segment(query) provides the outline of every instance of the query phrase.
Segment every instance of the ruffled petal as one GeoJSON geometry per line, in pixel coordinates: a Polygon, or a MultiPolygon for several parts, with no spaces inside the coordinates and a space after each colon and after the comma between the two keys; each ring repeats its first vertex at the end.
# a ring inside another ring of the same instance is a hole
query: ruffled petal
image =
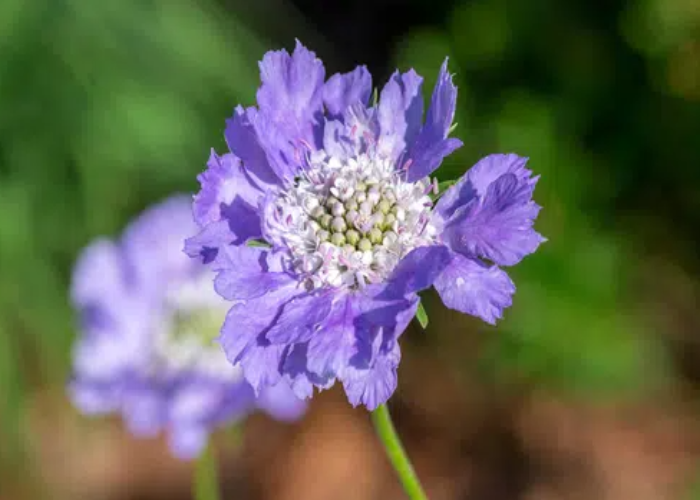
{"type": "Polygon", "coordinates": [[[232,118],[226,120],[225,138],[228,146],[232,153],[243,161],[245,172],[251,179],[252,183],[263,191],[279,184],[280,180],[271,167],[264,151],[261,146],[253,123],[257,116],[257,108],[250,108],[244,109],[239,105],[235,110],[232,118]]]}
{"type": "Polygon", "coordinates": [[[139,437],[154,437],[160,431],[167,420],[167,402],[163,394],[155,387],[141,386],[143,387],[133,387],[126,391],[122,409],[125,422],[130,432],[139,437]]]}
{"type": "Polygon", "coordinates": [[[183,425],[196,423],[201,424],[210,422],[224,404],[227,393],[235,389],[229,384],[228,386],[209,380],[199,380],[195,379],[183,381],[183,383],[173,391],[168,410],[169,421],[175,425],[181,424],[183,425]]]}
{"type": "Polygon", "coordinates": [[[415,315],[419,299],[415,295],[407,299],[390,302],[378,301],[370,295],[364,294],[364,300],[358,301],[356,306],[359,313],[355,321],[357,335],[355,348],[347,362],[337,374],[342,381],[349,400],[354,406],[363,404],[371,411],[388,400],[395,390],[397,383],[397,369],[401,356],[398,339],[415,315]]]}
{"type": "Polygon", "coordinates": [[[281,362],[281,371],[286,381],[296,396],[301,399],[307,399],[312,396],[315,387],[321,390],[328,389],[334,385],[336,379],[334,374],[329,374],[319,375],[308,370],[308,352],[309,342],[302,342],[286,347],[281,362]]]}
{"type": "Polygon", "coordinates": [[[354,70],[344,74],[335,74],[328,79],[323,88],[323,98],[328,114],[333,118],[337,118],[343,115],[347,108],[354,104],[359,103],[363,105],[367,105],[372,91],[372,79],[370,74],[365,66],[359,66],[354,70]]]}
{"type": "MultiPolygon", "coordinates": [[[[148,320],[148,316],[139,314],[133,318],[118,318],[119,323],[109,330],[92,331],[85,335],[76,343],[73,352],[75,375],[81,382],[92,385],[103,386],[119,380],[134,367],[142,366],[147,360],[148,353],[144,349],[148,339],[144,339],[147,326],[142,323],[148,320]]],[[[125,309],[121,312],[126,315],[131,314],[125,309]]]]}
{"type": "Polygon", "coordinates": [[[330,307],[322,322],[311,333],[308,338],[307,366],[308,370],[321,376],[327,375],[336,376],[353,354],[357,339],[354,320],[357,314],[356,295],[349,292],[340,292],[336,294],[327,294],[334,299],[329,303],[330,307]]]}
{"type": "Polygon", "coordinates": [[[277,420],[291,422],[298,420],[304,415],[308,406],[306,402],[298,398],[293,392],[287,383],[283,381],[274,386],[269,387],[262,391],[257,401],[257,406],[277,420]]]}
{"type": "Polygon", "coordinates": [[[326,122],[324,129],[324,150],[329,156],[343,159],[355,155],[358,149],[357,142],[350,137],[350,133],[345,124],[338,120],[332,120],[326,122]]]}
{"type": "Polygon", "coordinates": [[[119,385],[111,382],[105,383],[95,383],[79,378],[74,380],[69,384],[68,391],[70,399],[79,411],[86,415],[101,415],[113,412],[119,409],[120,403],[121,389],[119,385]]]}
{"type": "Polygon", "coordinates": [[[191,197],[184,195],[176,195],[148,208],[127,227],[122,236],[120,245],[126,263],[124,267],[128,277],[130,297],[137,292],[145,310],[147,300],[156,304],[161,300],[168,285],[173,279],[184,278],[190,275],[197,264],[185,255],[182,250],[184,240],[197,232],[198,228],[193,218],[191,197]]]}
{"type": "Polygon", "coordinates": [[[501,176],[487,188],[485,195],[479,200],[474,200],[464,207],[458,209],[446,226],[442,235],[443,239],[453,250],[468,256],[486,258],[500,265],[514,265],[527,255],[535,251],[544,238],[533,229],[534,221],[541,209],[532,199],[534,183],[527,179],[519,178],[513,173],[506,173],[501,176]]]}
{"type": "MultiPolygon", "coordinates": [[[[388,344],[381,352],[376,354],[373,363],[367,369],[355,369],[348,367],[343,376],[343,385],[349,401],[354,407],[364,403],[368,411],[373,411],[380,405],[386,402],[395,392],[397,385],[397,370],[401,357],[401,353],[398,342],[388,344]]],[[[378,336],[377,342],[381,341],[378,336]]]]}
{"type": "Polygon", "coordinates": [[[484,196],[488,190],[489,186],[506,173],[514,174],[517,179],[519,184],[527,186],[533,189],[540,176],[532,177],[532,172],[525,167],[528,159],[511,153],[512,154],[494,154],[485,157],[475,164],[467,173],[466,177],[473,188],[479,196],[484,196]]]}
{"type": "Polygon", "coordinates": [[[362,291],[333,291],[320,296],[301,298],[294,319],[298,321],[302,311],[309,317],[303,319],[301,327],[295,327],[292,321],[279,321],[280,332],[292,328],[293,332],[285,337],[277,333],[275,340],[283,340],[292,345],[284,359],[283,371],[298,397],[310,397],[314,386],[323,389],[330,387],[336,378],[342,380],[352,405],[363,404],[372,409],[388,399],[395,388],[396,378],[395,370],[400,357],[397,340],[415,313],[418,301],[415,295],[409,298],[389,301],[379,299],[377,295],[382,290],[382,286],[371,286],[362,291]]]}
{"type": "Polygon", "coordinates": [[[260,144],[265,151],[271,168],[283,182],[291,182],[298,170],[302,156],[306,148],[314,149],[320,146],[320,138],[321,117],[323,109],[323,87],[325,72],[322,62],[298,41],[294,53],[290,56],[286,50],[268,52],[260,64],[262,85],[256,94],[260,112],[251,120],[260,144]]]}
{"type": "Polygon", "coordinates": [[[469,179],[468,175],[463,175],[457,182],[441,195],[433,211],[434,222],[437,222],[438,227],[443,227],[446,222],[451,218],[458,209],[467,205],[478,197],[478,193],[469,179]]]}
{"type": "Polygon", "coordinates": [[[123,271],[124,261],[119,249],[113,242],[106,239],[98,239],[83,250],[75,265],[72,277],[71,288],[71,298],[74,304],[81,308],[93,303],[96,298],[109,302],[109,298],[122,295],[125,290],[125,284],[123,271]]]}
{"type": "Polygon", "coordinates": [[[405,297],[430,287],[442,271],[450,262],[450,252],[448,248],[442,245],[416,247],[399,262],[387,281],[385,289],[377,296],[382,299],[396,299],[405,297]]]}
{"type": "Polygon", "coordinates": [[[285,346],[273,345],[266,337],[267,332],[275,323],[281,313],[283,306],[290,300],[301,293],[297,288],[295,281],[259,297],[248,301],[235,304],[229,311],[221,331],[221,335],[219,341],[229,361],[233,364],[239,364],[243,368],[244,376],[253,387],[257,394],[263,387],[276,384],[280,378],[279,367],[282,354],[285,346]]]}
{"type": "Polygon", "coordinates": [[[267,339],[274,344],[282,344],[299,343],[307,341],[317,334],[319,329],[324,328],[327,319],[333,309],[335,294],[331,292],[316,294],[307,294],[292,299],[284,305],[281,313],[269,330],[266,335],[267,339]]]}
{"type": "Polygon", "coordinates": [[[452,82],[452,78],[447,69],[447,59],[442,66],[433,92],[430,106],[427,113],[425,122],[415,142],[410,149],[409,157],[412,161],[408,170],[407,181],[414,182],[431,174],[441,163],[444,158],[463,145],[460,140],[447,137],[454,118],[457,94],[457,89],[452,82]]]}
{"type": "Polygon", "coordinates": [[[377,113],[377,118],[379,126],[379,137],[377,147],[379,153],[394,160],[398,159],[400,155],[414,140],[420,129],[423,111],[423,100],[421,92],[422,78],[413,69],[403,74],[394,73],[381,92],[377,113]]]}
{"type": "MultiPolygon", "coordinates": [[[[183,251],[190,257],[201,259],[202,264],[210,264],[214,262],[218,256],[220,248],[237,242],[242,243],[232,231],[228,220],[220,220],[206,226],[194,236],[185,240],[183,251]]],[[[255,238],[254,235],[249,237],[255,238]]]]}
{"type": "Polygon", "coordinates": [[[205,448],[208,440],[209,434],[208,430],[205,426],[197,425],[191,425],[187,426],[178,426],[171,430],[169,434],[169,446],[173,454],[178,458],[182,460],[191,460],[197,458],[205,448]]]}
{"type": "Polygon", "coordinates": [[[219,156],[212,150],[207,165],[207,169],[197,177],[202,189],[194,196],[193,211],[195,220],[200,227],[220,220],[230,211],[229,207],[240,199],[239,204],[254,208],[258,205],[259,200],[263,194],[259,188],[253,184],[245,173],[240,159],[232,154],[226,154],[219,156]]]}
{"type": "Polygon", "coordinates": [[[455,253],[450,264],[436,280],[434,284],[444,304],[449,308],[478,317],[491,324],[495,324],[496,320],[501,318],[503,310],[511,305],[515,287],[513,283],[505,272],[496,266],[488,266],[482,263],[455,253]]]}
{"type": "Polygon", "coordinates": [[[268,263],[269,251],[258,248],[253,248],[245,246],[227,246],[221,248],[215,264],[213,268],[219,272],[214,283],[216,292],[224,298],[232,301],[253,299],[288,284],[294,283],[293,278],[284,272],[272,272],[268,263]]]}
{"type": "Polygon", "coordinates": [[[445,138],[428,142],[415,152],[410,154],[411,162],[408,167],[408,173],[407,178],[410,182],[414,182],[428,176],[440,166],[444,158],[448,156],[463,145],[461,140],[454,138],[445,138]]]}

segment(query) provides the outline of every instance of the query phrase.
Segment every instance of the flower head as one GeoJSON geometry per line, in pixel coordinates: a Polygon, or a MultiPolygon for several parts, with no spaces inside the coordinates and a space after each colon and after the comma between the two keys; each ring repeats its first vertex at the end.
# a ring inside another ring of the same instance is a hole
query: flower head
{"type": "Polygon", "coordinates": [[[536,181],[525,167],[526,159],[510,154],[485,157],[435,202],[439,188],[431,174],[462,142],[449,137],[458,93],[444,62],[423,121],[422,79],[413,71],[393,74],[374,105],[369,103],[372,81],[365,67],[326,79],[322,62],[298,42],[294,52],[269,52],[260,64],[262,84],[257,94],[258,107],[236,109],[224,132],[230,151],[221,157],[212,151],[207,170],[200,176],[201,190],[194,200],[194,214],[201,231],[186,242],[186,252],[212,266],[217,273],[214,289],[233,304],[222,327],[221,341],[229,360],[242,366],[245,376],[257,391],[284,378],[301,398],[311,396],[314,387],[324,389],[340,379],[352,404],[363,404],[371,410],[388,399],[396,388],[396,371],[400,358],[398,339],[417,309],[419,291],[434,286],[447,306],[494,323],[510,303],[515,287],[501,266],[514,265],[544,240],[532,227],[540,207],[531,200],[536,181]]]}
{"type": "Polygon", "coordinates": [[[212,428],[242,416],[258,405],[278,418],[293,419],[303,414],[304,406],[284,384],[266,389],[256,401],[253,389],[242,376],[240,367],[232,366],[226,359],[220,345],[214,342],[229,305],[213,291],[211,270],[182,253],[182,240],[195,229],[188,197],[174,197],[148,210],[128,227],[120,241],[98,240],[85,249],[76,266],[73,279],[72,300],[80,314],[82,335],[75,347],[74,376],[69,391],[76,406],[87,414],[117,412],[122,414],[130,430],[137,435],[152,435],[163,429],[168,430],[171,447],[176,455],[187,458],[194,456],[201,450],[212,428]]]}

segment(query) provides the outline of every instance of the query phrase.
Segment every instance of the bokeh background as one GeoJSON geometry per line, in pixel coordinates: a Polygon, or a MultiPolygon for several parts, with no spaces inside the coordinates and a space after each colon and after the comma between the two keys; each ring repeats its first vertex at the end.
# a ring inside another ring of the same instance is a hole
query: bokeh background
{"type": "MultiPolygon", "coordinates": [[[[494,328],[444,309],[430,293],[424,298],[431,322],[426,333],[414,324],[404,337],[400,384],[390,408],[431,499],[498,500],[679,500],[700,499],[700,102],[700,3],[696,0],[589,1],[428,0],[120,0],[3,0],[0,4],[0,500],[67,499],[189,499],[191,465],[171,459],[161,441],[137,441],[126,435],[117,419],[87,420],[70,408],[64,393],[76,323],[66,296],[72,266],[79,250],[97,235],[116,235],[135,213],[175,191],[195,192],[210,146],[223,151],[223,122],[237,103],[252,104],[258,80],[257,63],[267,49],[292,46],[296,36],[318,53],[331,73],[367,63],[378,85],[397,67],[423,73],[428,92],[446,55],[459,87],[456,133],[466,145],[447,160],[439,174],[443,180],[460,175],[485,153],[514,152],[530,157],[530,166],[541,175],[535,198],[544,208],[536,225],[549,241],[512,271],[519,290],[505,320],[494,328]]],[[[375,439],[365,411],[351,409],[336,389],[314,399],[309,415],[299,425],[285,426],[254,415],[237,432],[218,435],[223,490],[227,499],[404,499],[375,439]]]]}

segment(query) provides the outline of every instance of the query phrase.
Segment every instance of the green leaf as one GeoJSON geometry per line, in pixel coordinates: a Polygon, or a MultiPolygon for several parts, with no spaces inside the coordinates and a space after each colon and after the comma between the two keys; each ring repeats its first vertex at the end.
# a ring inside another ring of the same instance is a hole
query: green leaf
{"type": "Polygon", "coordinates": [[[455,180],[451,180],[443,181],[438,183],[438,191],[441,193],[453,185],[457,182],[456,178],[455,180]]]}
{"type": "Polygon", "coordinates": [[[264,241],[260,240],[247,240],[246,245],[250,247],[271,248],[271,245],[264,241]]]}
{"type": "Polygon", "coordinates": [[[449,136],[457,127],[458,125],[458,123],[455,123],[449,128],[448,133],[449,136]]]}
{"type": "Polygon", "coordinates": [[[427,313],[422,303],[423,302],[419,302],[415,317],[418,321],[423,329],[427,328],[429,320],[427,313]]]}

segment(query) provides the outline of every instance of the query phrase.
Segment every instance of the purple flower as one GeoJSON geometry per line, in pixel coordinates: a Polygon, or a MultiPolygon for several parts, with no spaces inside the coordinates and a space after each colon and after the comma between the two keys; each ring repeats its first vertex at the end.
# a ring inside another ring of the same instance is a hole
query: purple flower
{"type": "Polygon", "coordinates": [[[221,332],[221,341],[229,361],[241,364],[245,376],[257,391],[284,378],[299,397],[310,397],[314,387],[324,389],[341,380],[351,404],[363,404],[371,410],[386,401],[396,388],[400,336],[416,312],[419,291],[434,286],[447,306],[494,324],[511,301],[515,286],[500,266],[514,265],[544,241],[532,226],[540,208],[531,200],[536,181],[525,167],[526,159],[513,155],[492,155],[480,161],[436,202],[437,182],[430,177],[445,157],[462,145],[458,139],[449,137],[458,92],[444,62],[423,121],[422,79],[413,71],[393,74],[374,105],[369,102],[373,82],[365,66],[326,79],[322,62],[299,43],[291,56],[285,50],[267,53],[260,65],[262,84],[257,94],[258,108],[237,108],[224,133],[231,152],[220,156],[212,151],[207,170],[200,176],[201,190],[194,200],[195,217],[201,231],[186,242],[186,252],[210,264],[217,273],[214,289],[232,304],[221,332]]]}
{"type": "Polygon", "coordinates": [[[130,225],[118,242],[103,239],[96,241],[84,250],[75,268],[72,287],[72,300],[80,315],[82,335],[74,349],[74,376],[68,389],[76,406],[86,414],[121,413],[132,433],[141,436],[151,436],[163,429],[168,431],[171,448],[178,457],[187,458],[195,457],[205,444],[211,428],[242,417],[256,406],[266,410],[277,419],[292,420],[301,416],[306,406],[283,384],[266,388],[257,400],[253,390],[243,377],[239,366],[231,366],[220,347],[214,343],[229,305],[213,291],[213,271],[182,253],[182,240],[195,230],[189,197],[174,197],[148,210],[130,225]]]}

